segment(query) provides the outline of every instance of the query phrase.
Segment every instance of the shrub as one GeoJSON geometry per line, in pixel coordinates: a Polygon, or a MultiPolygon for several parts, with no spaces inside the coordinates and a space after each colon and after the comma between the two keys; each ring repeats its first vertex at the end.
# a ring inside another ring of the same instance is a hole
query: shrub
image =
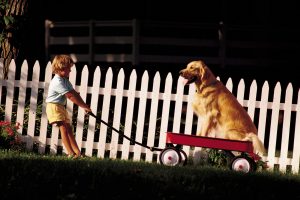
{"type": "Polygon", "coordinates": [[[21,140],[20,134],[19,134],[17,130],[20,128],[20,123],[13,124],[13,123],[6,121],[0,121],[0,149],[6,149],[17,150],[19,151],[24,149],[24,146],[21,140]]]}

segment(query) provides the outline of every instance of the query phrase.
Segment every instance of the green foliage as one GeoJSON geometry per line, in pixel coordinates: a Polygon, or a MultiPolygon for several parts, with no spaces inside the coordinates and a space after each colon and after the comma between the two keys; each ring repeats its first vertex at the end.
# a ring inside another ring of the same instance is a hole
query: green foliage
{"type": "Polygon", "coordinates": [[[20,123],[13,124],[13,123],[6,121],[0,121],[0,148],[3,149],[11,149],[19,151],[24,150],[24,146],[22,142],[19,134],[17,130],[20,128],[20,123]]]}
{"type": "Polygon", "coordinates": [[[64,156],[48,156],[36,154],[18,153],[10,151],[0,152],[0,172],[1,170],[0,182],[1,200],[10,199],[39,199],[47,194],[46,199],[92,199],[96,198],[107,199],[122,199],[126,198],[135,199],[163,199],[167,200],[176,199],[193,199],[196,197],[200,199],[238,199],[242,198],[246,200],[260,199],[269,200],[286,198],[287,193],[290,199],[298,199],[300,195],[300,176],[281,173],[265,172],[259,172],[247,174],[213,167],[176,166],[172,167],[164,166],[156,163],[136,162],[124,160],[101,159],[96,157],[91,157],[81,158],[77,160],[68,159],[64,156]]]}
{"type": "MultiPolygon", "coordinates": [[[[5,68],[8,68],[8,64],[12,58],[16,58],[22,42],[25,39],[23,31],[27,21],[27,9],[28,5],[27,0],[18,1],[4,0],[0,0],[0,31],[1,29],[0,36],[0,50],[1,56],[6,60],[7,58],[9,62],[5,62],[5,68]]],[[[3,75],[7,76],[7,72],[3,75]]]]}
{"type": "MultiPolygon", "coordinates": [[[[228,156],[224,151],[217,149],[206,149],[208,156],[208,161],[209,165],[219,168],[229,168],[229,165],[232,158],[228,157],[228,156]]],[[[256,170],[260,171],[263,171],[267,169],[268,167],[267,162],[261,159],[256,161],[255,160],[256,170]]],[[[251,156],[246,153],[243,154],[243,155],[250,158],[251,156]]]]}
{"type": "MultiPolygon", "coordinates": [[[[7,36],[7,29],[12,26],[15,22],[15,21],[14,17],[10,15],[8,17],[6,14],[6,9],[7,9],[9,5],[7,0],[1,0],[0,3],[0,31],[1,29],[0,38],[0,45],[7,36]]],[[[1,50],[1,46],[0,48],[1,50]]]]}
{"type": "Polygon", "coordinates": [[[227,167],[228,165],[228,159],[226,155],[223,151],[216,149],[207,149],[208,157],[208,163],[212,165],[213,166],[220,168],[227,167]]]}

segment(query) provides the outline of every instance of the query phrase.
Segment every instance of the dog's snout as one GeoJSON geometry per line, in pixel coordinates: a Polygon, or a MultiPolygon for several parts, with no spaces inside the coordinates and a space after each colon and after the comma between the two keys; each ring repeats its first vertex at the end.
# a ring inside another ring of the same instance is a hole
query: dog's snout
{"type": "Polygon", "coordinates": [[[185,70],[180,70],[179,73],[181,75],[183,75],[184,71],[185,70]]]}

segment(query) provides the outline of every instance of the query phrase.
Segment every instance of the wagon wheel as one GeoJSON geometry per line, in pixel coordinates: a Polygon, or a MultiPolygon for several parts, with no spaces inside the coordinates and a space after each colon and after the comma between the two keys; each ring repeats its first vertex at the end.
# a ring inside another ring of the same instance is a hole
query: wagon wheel
{"type": "Polygon", "coordinates": [[[181,156],[181,160],[182,159],[180,164],[183,166],[185,166],[187,164],[187,160],[188,158],[186,152],[185,154],[185,150],[184,152],[181,148],[179,151],[181,156]]]}
{"type": "Polygon", "coordinates": [[[242,156],[237,156],[233,158],[230,164],[230,169],[234,170],[235,171],[239,171],[247,173],[255,171],[256,167],[254,166],[256,166],[253,160],[250,158],[246,156],[244,156],[240,155],[242,156]]]}
{"type": "Polygon", "coordinates": [[[162,150],[159,156],[159,160],[161,164],[169,166],[175,166],[180,164],[182,159],[181,156],[182,153],[178,152],[178,150],[176,148],[172,147],[166,147],[166,148],[162,150]]]}
{"type": "Polygon", "coordinates": [[[188,158],[186,152],[185,154],[185,150],[184,152],[182,148],[183,145],[177,144],[175,147],[180,154],[181,156],[181,161],[180,165],[185,166],[187,164],[187,160],[188,158]]]}

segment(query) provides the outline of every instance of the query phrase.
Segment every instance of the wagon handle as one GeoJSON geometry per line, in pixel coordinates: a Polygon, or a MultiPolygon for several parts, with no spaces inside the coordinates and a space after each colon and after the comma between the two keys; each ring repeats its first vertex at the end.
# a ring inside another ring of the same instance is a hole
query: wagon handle
{"type": "Polygon", "coordinates": [[[104,124],[119,134],[123,137],[132,142],[135,144],[137,144],[146,148],[147,148],[152,151],[160,151],[163,149],[155,147],[150,147],[146,145],[141,144],[143,143],[138,142],[127,136],[123,133],[107,123],[108,122],[103,121],[101,118],[97,117],[94,113],[90,112],[87,112],[87,114],[88,114],[96,119],[96,122],[100,123],[100,122],[104,124]]]}

